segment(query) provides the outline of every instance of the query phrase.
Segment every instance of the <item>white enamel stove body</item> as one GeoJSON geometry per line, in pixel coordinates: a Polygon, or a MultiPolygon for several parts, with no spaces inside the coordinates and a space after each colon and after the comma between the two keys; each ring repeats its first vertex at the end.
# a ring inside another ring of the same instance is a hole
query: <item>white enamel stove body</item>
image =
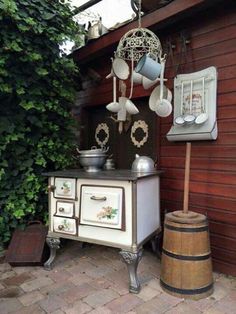
{"type": "Polygon", "coordinates": [[[122,257],[128,265],[133,265],[133,271],[129,270],[130,280],[130,291],[137,293],[140,288],[136,273],[137,265],[141,257],[142,245],[149,239],[159,234],[160,230],[160,182],[159,175],[155,175],[135,180],[110,180],[79,178],[55,177],[49,177],[49,218],[49,230],[47,242],[51,250],[51,255],[49,259],[45,264],[45,269],[50,269],[56,254],[56,250],[60,245],[60,238],[65,238],[120,248],[122,257]]]}

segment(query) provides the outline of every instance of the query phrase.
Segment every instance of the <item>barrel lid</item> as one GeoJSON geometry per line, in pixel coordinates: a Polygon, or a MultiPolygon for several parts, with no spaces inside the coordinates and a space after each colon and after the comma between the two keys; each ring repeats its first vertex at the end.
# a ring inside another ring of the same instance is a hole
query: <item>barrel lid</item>
{"type": "Polygon", "coordinates": [[[171,221],[180,223],[189,224],[199,223],[206,222],[207,218],[205,215],[190,211],[189,210],[186,214],[182,211],[175,211],[173,212],[168,213],[165,215],[165,219],[171,221]]]}

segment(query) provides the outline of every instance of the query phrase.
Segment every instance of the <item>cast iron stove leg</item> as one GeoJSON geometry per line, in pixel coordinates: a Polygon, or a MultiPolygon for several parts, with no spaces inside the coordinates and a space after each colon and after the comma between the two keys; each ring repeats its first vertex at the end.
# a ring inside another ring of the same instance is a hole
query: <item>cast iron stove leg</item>
{"type": "Polygon", "coordinates": [[[139,293],[140,289],[140,283],[137,276],[137,268],[140,261],[142,257],[142,249],[141,249],[135,253],[127,251],[122,250],[121,249],[120,254],[122,257],[127,266],[128,270],[129,278],[129,291],[132,293],[139,293]]]}
{"type": "Polygon", "coordinates": [[[46,240],[46,242],[50,249],[50,254],[49,258],[44,264],[45,271],[46,270],[51,270],[52,268],[52,266],[51,265],[54,260],[56,256],[56,252],[60,247],[60,240],[59,238],[47,237],[46,240]]]}

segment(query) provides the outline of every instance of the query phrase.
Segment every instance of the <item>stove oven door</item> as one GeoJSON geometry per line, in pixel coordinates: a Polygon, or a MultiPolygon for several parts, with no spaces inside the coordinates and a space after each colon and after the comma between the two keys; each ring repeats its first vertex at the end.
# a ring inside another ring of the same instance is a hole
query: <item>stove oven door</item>
{"type": "Polygon", "coordinates": [[[125,229],[124,212],[124,189],[121,187],[99,186],[85,185],[81,185],[80,218],[80,224],[123,230],[125,229]]]}

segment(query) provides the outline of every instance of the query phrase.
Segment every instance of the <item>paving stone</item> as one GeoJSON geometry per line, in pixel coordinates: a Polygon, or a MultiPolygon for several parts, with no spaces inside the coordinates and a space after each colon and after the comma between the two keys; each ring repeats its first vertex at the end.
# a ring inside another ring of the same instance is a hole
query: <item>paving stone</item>
{"type": "Polygon", "coordinates": [[[236,290],[232,290],[228,295],[228,298],[234,301],[236,301],[236,290]]]}
{"type": "Polygon", "coordinates": [[[22,309],[22,303],[21,305],[20,301],[15,298],[12,298],[8,299],[4,299],[0,300],[0,312],[1,314],[5,314],[13,312],[19,310],[21,307],[22,309]]]}
{"type": "Polygon", "coordinates": [[[221,273],[221,277],[220,275],[216,280],[216,282],[219,282],[227,288],[229,288],[230,290],[231,286],[231,278],[226,275],[222,275],[221,273]]]}
{"type": "Polygon", "coordinates": [[[221,300],[216,302],[216,303],[210,308],[219,311],[220,311],[225,314],[229,314],[236,313],[236,300],[232,300],[231,298],[227,297],[226,297],[222,299],[221,300]]]}
{"type": "Polygon", "coordinates": [[[103,266],[109,264],[110,260],[109,259],[105,257],[100,255],[101,256],[95,257],[96,256],[91,256],[91,261],[90,259],[91,264],[95,265],[96,266],[103,266]]]}
{"type": "Polygon", "coordinates": [[[65,292],[61,293],[60,295],[66,302],[71,303],[72,303],[81,299],[95,292],[97,290],[88,284],[86,283],[81,285],[80,285],[75,288],[70,289],[65,292]]]}
{"type": "Polygon", "coordinates": [[[61,282],[67,280],[72,277],[72,274],[66,270],[56,270],[58,269],[50,271],[48,277],[52,279],[53,281],[57,282],[61,282]]]}
{"type": "Polygon", "coordinates": [[[116,248],[114,248],[104,247],[104,249],[102,253],[101,251],[101,255],[110,259],[115,259],[115,261],[118,257],[119,259],[119,252],[120,250],[116,248]]]}
{"type": "Polygon", "coordinates": [[[116,285],[118,285],[125,288],[129,286],[129,281],[127,269],[124,269],[126,270],[122,272],[118,271],[113,271],[109,273],[107,273],[104,277],[111,281],[116,285]]]}
{"type": "Polygon", "coordinates": [[[208,298],[204,298],[196,301],[192,300],[186,300],[185,303],[189,305],[193,308],[200,310],[198,311],[203,311],[208,309],[209,308],[213,306],[216,301],[215,299],[211,297],[206,297],[208,298]]]}
{"type": "Polygon", "coordinates": [[[31,277],[30,273],[20,273],[22,274],[18,274],[14,276],[3,280],[3,283],[7,286],[18,286],[31,279],[32,279],[32,275],[31,277]]]}
{"type": "Polygon", "coordinates": [[[151,280],[150,280],[147,285],[152,288],[157,290],[163,293],[163,290],[160,284],[160,280],[156,278],[151,280]]]}
{"type": "MultiPolygon", "coordinates": [[[[6,263],[0,264],[0,271],[3,278],[0,284],[0,292],[9,297],[0,299],[0,314],[43,314],[47,313],[56,314],[81,314],[85,313],[96,314],[117,314],[121,313],[136,314],[151,313],[180,314],[231,314],[236,313],[236,278],[213,272],[215,282],[213,294],[207,298],[196,301],[174,297],[162,290],[158,276],[160,268],[160,264],[156,256],[149,252],[145,252],[138,269],[138,275],[142,288],[138,295],[130,294],[128,290],[129,282],[127,268],[119,255],[119,250],[96,245],[79,250],[77,245],[72,245],[64,248],[55,260],[59,259],[59,263],[49,272],[40,267],[12,267],[6,263]]],[[[68,241],[68,243],[76,243],[76,241],[68,241]]]]}
{"type": "Polygon", "coordinates": [[[182,303],[176,304],[178,305],[169,310],[164,313],[166,314],[195,314],[199,314],[203,313],[199,310],[191,306],[191,305],[184,302],[180,302],[182,303]]]}
{"type": "Polygon", "coordinates": [[[38,302],[38,303],[42,309],[46,311],[48,313],[50,313],[57,310],[62,308],[66,308],[68,305],[63,299],[57,296],[50,296],[46,298],[38,302]]]}
{"type": "Polygon", "coordinates": [[[8,270],[10,271],[2,272],[0,275],[0,280],[2,280],[13,277],[15,276],[15,272],[12,270],[8,270]]]}
{"type": "Polygon", "coordinates": [[[91,313],[92,308],[87,304],[82,302],[83,301],[78,301],[73,304],[73,307],[69,308],[65,308],[64,311],[67,314],[80,314],[87,313],[87,312],[91,313]]]}
{"type": "Polygon", "coordinates": [[[118,284],[113,283],[113,284],[109,287],[120,295],[122,296],[128,294],[129,292],[129,287],[127,283],[127,285],[123,285],[121,286],[118,284]]]}
{"type": "Polygon", "coordinates": [[[36,267],[34,266],[19,266],[11,268],[13,269],[15,273],[19,274],[24,273],[30,273],[36,270],[36,267]]]}
{"type": "Polygon", "coordinates": [[[99,307],[95,309],[88,313],[91,314],[107,314],[116,313],[112,311],[107,308],[103,307],[99,307]]]}
{"type": "Polygon", "coordinates": [[[178,303],[183,302],[183,300],[170,296],[165,293],[161,293],[157,295],[157,296],[141,305],[135,308],[135,311],[140,314],[144,314],[145,313],[149,314],[150,313],[162,313],[170,309],[178,304],[178,303]]]}
{"type": "Polygon", "coordinates": [[[56,258],[54,262],[54,269],[58,269],[58,270],[62,269],[66,269],[77,265],[77,262],[71,258],[70,258],[66,260],[59,260],[56,258]]]}
{"type": "Polygon", "coordinates": [[[33,305],[25,307],[25,306],[18,310],[10,313],[13,314],[45,314],[45,311],[37,304],[33,304],[33,305]]]}
{"type": "Polygon", "coordinates": [[[117,259],[113,259],[109,260],[108,258],[109,264],[109,266],[115,270],[120,271],[125,271],[127,270],[126,266],[123,261],[124,260],[122,260],[117,257],[117,259]]]}
{"type": "Polygon", "coordinates": [[[73,283],[69,282],[63,282],[59,283],[54,283],[50,285],[46,286],[42,288],[40,288],[40,292],[44,295],[48,296],[49,295],[60,295],[60,294],[65,292],[71,289],[76,289],[76,287],[73,283]]]}
{"type": "Polygon", "coordinates": [[[63,311],[59,309],[50,313],[51,314],[65,314],[65,311],[63,311]]]}
{"type": "Polygon", "coordinates": [[[94,267],[89,261],[85,260],[81,260],[80,262],[75,265],[72,266],[67,268],[66,270],[72,274],[72,275],[76,275],[78,273],[85,273],[87,269],[88,270],[92,268],[93,267],[94,267]]]}
{"type": "Polygon", "coordinates": [[[12,268],[10,264],[6,263],[2,263],[1,265],[0,263],[0,276],[3,272],[4,273],[8,271],[12,270],[12,268]]]}
{"type": "Polygon", "coordinates": [[[97,278],[102,277],[111,272],[112,272],[113,269],[111,267],[107,266],[100,266],[98,267],[95,266],[91,267],[84,272],[89,276],[93,278],[97,278]]]}
{"type": "Polygon", "coordinates": [[[179,298],[163,292],[164,293],[159,294],[156,298],[161,300],[171,305],[172,306],[174,306],[184,301],[184,299],[183,298],[179,298]]]}
{"type": "Polygon", "coordinates": [[[24,291],[29,292],[34,290],[39,289],[48,285],[52,284],[53,282],[50,278],[44,277],[40,277],[38,278],[37,278],[28,282],[24,283],[21,285],[20,286],[24,291]]]}
{"type": "Polygon", "coordinates": [[[35,267],[35,270],[31,271],[30,273],[35,277],[40,277],[38,276],[45,277],[49,277],[49,273],[50,275],[51,271],[46,270],[42,267],[35,267]]]}
{"type": "Polygon", "coordinates": [[[0,290],[0,298],[12,298],[17,297],[23,294],[23,291],[18,287],[13,286],[11,287],[10,287],[0,290]]]}
{"type": "Polygon", "coordinates": [[[156,296],[161,293],[161,292],[155,289],[148,286],[142,288],[139,294],[137,294],[137,297],[141,298],[142,300],[147,301],[152,299],[156,296]]]}
{"type": "Polygon", "coordinates": [[[90,281],[89,284],[93,287],[97,289],[106,289],[114,285],[113,284],[113,283],[105,278],[103,277],[101,278],[100,278],[90,281]]]}
{"type": "Polygon", "coordinates": [[[78,273],[78,274],[72,276],[72,273],[70,278],[68,278],[68,281],[72,282],[75,286],[80,285],[84,283],[88,283],[94,280],[92,279],[94,278],[92,278],[87,275],[82,273],[78,273]]]}
{"type": "Polygon", "coordinates": [[[218,309],[210,308],[202,312],[204,314],[223,314],[222,311],[216,310],[218,309]]]}
{"type": "Polygon", "coordinates": [[[212,296],[211,294],[211,298],[218,301],[219,300],[223,298],[229,294],[230,290],[229,286],[227,289],[221,282],[216,281],[214,285],[214,290],[212,296]]]}
{"type": "Polygon", "coordinates": [[[120,297],[116,292],[110,289],[104,289],[91,294],[82,300],[85,302],[90,305],[90,306],[95,308],[100,306],[104,305],[109,302],[120,297]]]}
{"type": "Polygon", "coordinates": [[[141,285],[142,286],[148,283],[153,279],[155,279],[155,276],[154,278],[153,274],[145,272],[146,273],[138,273],[138,277],[141,285]]]}
{"type": "Polygon", "coordinates": [[[106,305],[105,307],[112,311],[114,313],[126,313],[142,303],[144,302],[139,298],[136,296],[132,294],[126,294],[128,295],[121,296],[121,297],[114,300],[107,304],[106,305]]]}
{"type": "Polygon", "coordinates": [[[45,297],[38,291],[32,291],[34,292],[27,293],[19,297],[18,296],[18,300],[25,306],[28,306],[33,304],[43,299],[45,297]]]}

